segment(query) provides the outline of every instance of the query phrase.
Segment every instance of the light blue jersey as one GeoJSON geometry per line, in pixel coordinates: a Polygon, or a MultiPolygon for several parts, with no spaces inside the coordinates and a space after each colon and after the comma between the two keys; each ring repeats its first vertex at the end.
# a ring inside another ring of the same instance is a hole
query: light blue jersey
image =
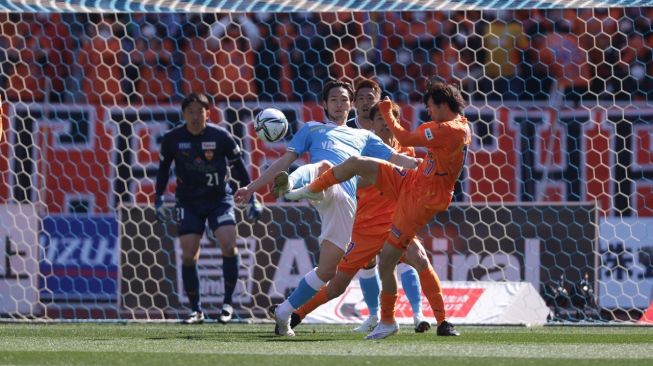
{"type": "MultiPolygon", "coordinates": [[[[345,125],[339,126],[332,123],[323,123],[312,121],[305,124],[293,137],[286,149],[299,155],[306,152],[310,153],[310,162],[314,163],[325,160],[335,165],[340,164],[350,157],[355,156],[368,156],[388,161],[395,151],[383,142],[379,137],[367,130],[350,128],[345,125]]],[[[356,179],[355,177],[341,184],[346,193],[355,201],[356,193],[356,179]]]]}

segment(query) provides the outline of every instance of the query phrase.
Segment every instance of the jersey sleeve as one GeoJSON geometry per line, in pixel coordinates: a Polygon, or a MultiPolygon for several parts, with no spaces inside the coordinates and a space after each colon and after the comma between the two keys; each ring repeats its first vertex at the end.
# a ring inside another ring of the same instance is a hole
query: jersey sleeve
{"type": "Polygon", "coordinates": [[[300,155],[309,150],[310,146],[310,127],[308,123],[307,123],[296,132],[287,146],[287,151],[290,151],[300,155]]]}
{"type": "Polygon", "coordinates": [[[405,129],[400,123],[392,114],[392,103],[389,101],[383,101],[379,103],[379,109],[387,125],[394,135],[399,144],[405,147],[416,146],[427,146],[428,139],[422,133],[418,128],[415,132],[411,132],[405,129]]]}
{"type": "Polygon", "coordinates": [[[384,160],[389,160],[395,152],[395,150],[386,144],[377,136],[369,131],[367,141],[360,155],[372,157],[384,160]]]}
{"type": "Polygon", "coordinates": [[[240,146],[236,142],[232,135],[225,131],[224,138],[225,153],[232,177],[237,180],[241,188],[250,183],[251,180],[244,162],[244,158],[240,146]]]}
{"type": "Polygon", "coordinates": [[[174,143],[171,133],[166,133],[163,138],[160,149],[159,168],[156,176],[155,193],[158,197],[164,194],[169,178],[171,165],[174,159],[174,143]]]}

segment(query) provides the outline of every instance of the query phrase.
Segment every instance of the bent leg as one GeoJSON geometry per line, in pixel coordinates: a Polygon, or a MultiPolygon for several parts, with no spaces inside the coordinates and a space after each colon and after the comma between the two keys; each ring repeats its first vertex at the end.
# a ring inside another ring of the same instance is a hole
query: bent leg
{"type": "Polygon", "coordinates": [[[397,298],[397,280],[395,272],[396,266],[403,253],[404,252],[395,246],[386,242],[380,254],[379,261],[379,273],[382,285],[381,300],[381,322],[387,324],[394,324],[395,320],[394,316],[395,312],[395,306],[397,298]]]}

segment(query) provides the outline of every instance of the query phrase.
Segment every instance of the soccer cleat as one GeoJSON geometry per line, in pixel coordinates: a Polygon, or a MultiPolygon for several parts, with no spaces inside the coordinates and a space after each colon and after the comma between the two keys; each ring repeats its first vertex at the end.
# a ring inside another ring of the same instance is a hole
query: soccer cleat
{"type": "Polygon", "coordinates": [[[229,322],[232,318],[233,314],[233,308],[231,305],[227,304],[223,304],[220,315],[219,314],[218,320],[220,323],[225,324],[229,322]]]}
{"type": "Polygon", "coordinates": [[[361,325],[353,329],[354,332],[367,333],[371,332],[376,326],[378,322],[378,316],[376,315],[370,315],[361,325]]]}
{"type": "Polygon", "coordinates": [[[392,324],[386,324],[379,322],[372,332],[367,335],[365,339],[371,340],[378,339],[383,339],[395,334],[399,331],[399,326],[396,321],[392,324]]]}
{"type": "Polygon", "coordinates": [[[275,327],[274,331],[276,335],[281,336],[294,337],[295,335],[294,331],[293,330],[290,326],[290,324],[288,320],[281,319],[281,318],[276,315],[277,308],[275,307],[274,315],[275,323],[275,327]]]}
{"type": "Polygon", "coordinates": [[[289,186],[289,177],[287,172],[281,171],[275,176],[274,181],[272,188],[272,193],[275,198],[279,198],[289,191],[290,187],[289,186]]]}
{"type": "MultiPolygon", "coordinates": [[[[293,329],[302,322],[302,318],[297,313],[293,312],[294,313],[291,313],[290,323],[290,327],[293,329]]],[[[268,310],[268,314],[271,318],[276,319],[276,311],[277,305],[271,305],[268,310]]]]}
{"type": "Polygon", "coordinates": [[[295,201],[303,199],[307,199],[309,200],[318,202],[324,199],[324,191],[316,192],[311,192],[307,185],[300,188],[288,191],[284,196],[286,199],[295,201]]]}
{"type": "Polygon", "coordinates": [[[189,316],[189,317],[183,320],[184,325],[185,324],[201,324],[204,322],[205,318],[204,313],[200,311],[193,311],[189,316]]]}
{"type": "Polygon", "coordinates": [[[437,336],[458,336],[461,334],[456,330],[455,330],[453,325],[445,320],[439,325],[438,326],[436,332],[437,336]]]}
{"type": "Polygon", "coordinates": [[[431,329],[431,325],[426,319],[421,316],[417,316],[415,317],[414,318],[415,332],[418,333],[423,333],[431,329]]]}

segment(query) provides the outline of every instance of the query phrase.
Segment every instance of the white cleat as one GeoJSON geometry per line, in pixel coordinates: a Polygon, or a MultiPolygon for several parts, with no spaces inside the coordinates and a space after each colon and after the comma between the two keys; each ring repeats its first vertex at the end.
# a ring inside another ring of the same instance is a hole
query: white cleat
{"type": "Polygon", "coordinates": [[[431,325],[423,316],[419,315],[414,317],[415,332],[418,333],[423,333],[431,329],[431,325]]]}
{"type": "Polygon", "coordinates": [[[372,331],[376,326],[378,322],[378,316],[376,315],[370,315],[361,325],[353,329],[354,332],[364,333],[368,333],[372,331]]]}
{"type": "Polygon", "coordinates": [[[278,309],[278,306],[275,310],[275,327],[274,331],[276,335],[281,336],[292,337],[296,336],[293,330],[290,326],[290,320],[288,319],[284,320],[279,317],[277,313],[278,309]]]}
{"type": "Polygon", "coordinates": [[[225,324],[229,322],[232,318],[233,314],[233,308],[231,305],[227,304],[223,304],[220,315],[219,314],[218,320],[220,323],[225,324]]]}
{"type": "Polygon", "coordinates": [[[307,185],[300,188],[288,191],[284,196],[286,199],[295,201],[303,199],[307,199],[309,200],[318,202],[324,199],[324,191],[316,192],[311,192],[307,185]]]}
{"type": "Polygon", "coordinates": [[[399,326],[396,321],[392,324],[386,324],[379,322],[372,332],[367,335],[365,339],[371,340],[378,339],[383,339],[395,334],[399,331],[399,326]]]}
{"type": "Polygon", "coordinates": [[[183,320],[184,325],[185,324],[201,324],[205,321],[205,316],[203,312],[193,311],[189,316],[189,317],[183,320]]]}

